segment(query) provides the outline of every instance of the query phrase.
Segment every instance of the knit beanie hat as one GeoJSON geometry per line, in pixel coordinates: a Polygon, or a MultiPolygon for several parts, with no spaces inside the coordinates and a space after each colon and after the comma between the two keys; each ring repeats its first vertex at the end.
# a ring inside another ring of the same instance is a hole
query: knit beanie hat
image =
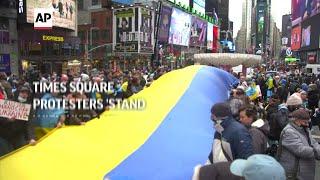
{"type": "Polygon", "coordinates": [[[302,105],[303,102],[302,101],[301,97],[300,97],[296,94],[291,95],[288,99],[286,105],[287,103],[287,106],[302,105]]]}

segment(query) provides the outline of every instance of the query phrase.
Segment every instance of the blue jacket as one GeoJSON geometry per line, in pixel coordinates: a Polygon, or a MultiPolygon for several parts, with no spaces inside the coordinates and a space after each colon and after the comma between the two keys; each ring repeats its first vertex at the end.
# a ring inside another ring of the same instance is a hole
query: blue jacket
{"type": "MultiPolygon", "coordinates": [[[[221,140],[225,143],[229,144],[231,148],[227,150],[228,146],[224,147],[225,150],[228,154],[232,160],[239,159],[246,159],[250,156],[254,154],[252,143],[252,139],[247,128],[240,123],[236,121],[231,117],[228,118],[224,120],[223,120],[221,124],[224,129],[224,130],[221,134],[217,132],[215,132],[214,139],[217,140],[221,140]]],[[[212,164],[214,162],[213,157],[213,151],[210,152],[209,159],[212,164]]]]}

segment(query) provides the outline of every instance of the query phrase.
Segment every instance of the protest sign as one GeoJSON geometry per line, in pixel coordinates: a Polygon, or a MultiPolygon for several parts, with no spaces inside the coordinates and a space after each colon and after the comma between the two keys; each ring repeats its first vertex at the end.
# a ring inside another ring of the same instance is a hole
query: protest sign
{"type": "Polygon", "coordinates": [[[29,104],[23,104],[18,102],[6,100],[0,100],[0,117],[10,118],[14,118],[20,120],[28,121],[29,113],[30,113],[31,105],[29,104]]]}

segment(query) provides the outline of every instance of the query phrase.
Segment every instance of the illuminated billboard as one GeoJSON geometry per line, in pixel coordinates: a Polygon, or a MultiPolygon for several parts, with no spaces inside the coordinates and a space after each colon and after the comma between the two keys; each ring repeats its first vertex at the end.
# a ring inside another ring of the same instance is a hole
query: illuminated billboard
{"type": "Polygon", "coordinates": [[[138,53],[139,51],[139,34],[138,30],[139,24],[139,20],[137,19],[139,16],[138,12],[138,8],[125,8],[121,9],[118,9],[114,10],[113,22],[116,22],[112,25],[114,26],[113,36],[114,46],[114,50],[117,52],[134,52],[138,53]]]}
{"type": "Polygon", "coordinates": [[[303,47],[310,46],[311,30],[311,26],[308,26],[302,29],[302,40],[301,47],[303,47]]]}
{"type": "Polygon", "coordinates": [[[192,19],[191,32],[190,45],[193,46],[203,46],[204,44],[205,39],[206,35],[207,27],[207,22],[204,21],[198,18],[193,16],[192,19]]]}
{"type": "Polygon", "coordinates": [[[301,26],[296,26],[298,27],[294,27],[292,30],[291,37],[291,49],[294,50],[299,50],[301,43],[301,26]]]}
{"type": "Polygon", "coordinates": [[[160,21],[160,25],[158,37],[158,41],[161,42],[168,42],[169,34],[170,22],[171,20],[172,8],[168,6],[163,6],[161,12],[160,21]]]}
{"type": "Polygon", "coordinates": [[[200,13],[204,15],[205,13],[205,0],[193,0],[193,9],[197,11],[197,14],[200,13]]]}
{"type": "Polygon", "coordinates": [[[189,46],[191,26],[191,17],[193,17],[189,14],[185,13],[179,9],[173,8],[172,14],[170,27],[169,34],[169,43],[172,44],[184,46],[189,46]]]}
{"type": "Polygon", "coordinates": [[[292,0],[291,13],[292,11],[292,24],[293,26],[298,24],[303,21],[311,17],[320,13],[320,0],[292,0]]]}
{"type": "Polygon", "coordinates": [[[208,50],[212,50],[213,46],[213,25],[212,23],[208,23],[207,28],[207,48],[208,50]]]}
{"type": "Polygon", "coordinates": [[[77,15],[76,11],[77,7],[75,5],[75,0],[44,0],[40,1],[32,0],[28,0],[26,5],[26,9],[27,13],[26,15],[28,24],[29,23],[34,23],[34,9],[37,8],[45,8],[52,9],[53,14],[53,18],[52,22],[53,26],[75,30],[76,28],[76,19],[77,15]]]}
{"type": "Polygon", "coordinates": [[[319,14],[305,20],[301,23],[301,46],[300,50],[311,50],[318,49],[319,47],[319,42],[320,30],[319,26],[320,18],[320,14],[319,14]]]}

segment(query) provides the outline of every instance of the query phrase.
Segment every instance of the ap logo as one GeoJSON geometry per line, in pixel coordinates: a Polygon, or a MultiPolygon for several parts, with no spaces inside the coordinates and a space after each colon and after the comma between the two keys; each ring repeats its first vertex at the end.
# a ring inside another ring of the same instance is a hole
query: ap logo
{"type": "Polygon", "coordinates": [[[34,29],[39,30],[45,30],[52,29],[52,22],[53,16],[52,9],[48,8],[35,8],[34,11],[34,29]]]}

